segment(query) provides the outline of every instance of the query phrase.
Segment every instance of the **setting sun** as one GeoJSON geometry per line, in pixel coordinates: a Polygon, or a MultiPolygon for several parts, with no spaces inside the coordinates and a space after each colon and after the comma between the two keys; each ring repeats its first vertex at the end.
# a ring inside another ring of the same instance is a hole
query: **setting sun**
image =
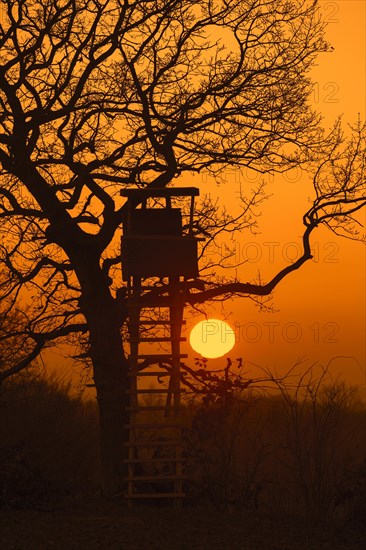
{"type": "Polygon", "coordinates": [[[228,323],[217,319],[207,319],[196,324],[190,334],[190,344],[192,348],[206,358],[217,358],[222,356],[229,352],[234,347],[235,341],[235,333],[228,323]]]}

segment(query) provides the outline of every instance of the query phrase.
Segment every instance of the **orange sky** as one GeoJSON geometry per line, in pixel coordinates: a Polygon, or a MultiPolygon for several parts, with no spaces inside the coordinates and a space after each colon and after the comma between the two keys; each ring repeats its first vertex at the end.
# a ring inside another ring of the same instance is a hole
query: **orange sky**
{"type": "MultiPolygon", "coordinates": [[[[366,299],[365,292],[366,254],[364,245],[339,238],[322,228],[313,233],[314,259],[286,278],[275,291],[273,304],[277,312],[261,314],[250,300],[240,298],[226,302],[224,306],[206,306],[206,314],[226,320],[236,327],[237,343],[230,355],[232,359],[243,357],[247,369],[252,363],[286,372],[299,358],[304,358],[307,366],[318,361],[324,365],[329,364],[333,373],[342,375],[348,382],[362,385],[366,396],[366,352],[365,345],[366,323],[366,299]]],[[[316,85],[313,101],[318,111],[323,114],[325,126],[329,127],[339,114],[344,114],[344,125],[355,121],[359,112],[362,119],[366,119],[366,60],[366,3],[362,0],[339,0],[334,2],[324,0],[319,2],[328,21],[327,37],[334,47],[333,53],[321,55],[313,72],[316,85]]],[[[307,200],[311,193],[311,185],[300,172],[271,178],[267,177],[269,193],[274,195],[263,205],[259,228],[261,232],[256,238],[245,232],[236,244],[240,260],[248,260],[238,271],[239,279],[245,282],[255,278],[259,269],[263,281],[267,281],[292,258],[298,253],[303,228],[301,219],[308,206],[307,200]]],[[[218,185],[214,178],[184,178],[176,184],[200,186],[201,194],[209,192],[227,206],[236,205],[238,197],[252,176],[249,172],[226,172],[226,183],[218,185]]],[[[189,353],[188,364],[193,367],[195,353],[184,343],[182,351],[189,353]]],[[[187,312],[187,330],[205,316],[198,316],[192,320],[187,312]]],[[[208,362],[214,367],[225,366],[226,362],[221,359],[208,362]]],[[[68,362],[62,361],[66,377],[68,362]]],[[[227,276],[235,276],[235,270],[228,270],[227,276]]],[[[361,217],[366,222],[366,212],[361,217]]]]}
{"type": "MultiPolygon", "coordinates": [[[[273,304],[278,313],[260,313],[249,300],[237,299],[227,302],[224,307],[206,308],[208,314],[227,319],[236,329],[238,342],[229,357],[242,357],[249,362],[285,371],[301,357],[306,359],[306,365],[319,361],[324,365],[329,363],[333,373],[342,375],[349,382],[363,385],[366,391],[365,359],[366,309],[365,285],[366,265],[365,246],[343,239],[322,228],[313,233],[315,259],[302,267],[300,271],[290,274],[275,291],[273,304]]],[[[344,114],[344,125],[356,120],[358,113],[365,119],[366,43],[366,3],[362,0],[341,0],[336,2],[322,1],[321,5],[328,22],[327,36],[334,48],[334,53],[321,55],[313,72],[315,82],[314,105],[324,116],[324,123],[328,128],[339,114],[344,114]]],[[[311,188],[300,172],[284,176],[276,176],[269,184],[268,191],[275,195],[263,205],[260,223],[261,234],[256,238],[246,233],[236,245],[240,258],[249,260],[237,273],[242,281],[249,281],[260,270],[263,281],[267,281],[298,252],[302,227],[301,217],[308,207],[307,198],[311,193],[311,188]]],[[[221,201],[228,205],[234,204],[240,190],[245,188],[249,174],[227,173],[226,183],[218,186],[213,178],[206,178],[200,185],[201,189],[214,195],[219,194],[221,201]]],[[[225,361],[211,360],[211,366],[225,365],[225,361]]],[[[189,349],[190,362],[196,354],[189,349]]],[[[366,222],[366,212],[361,217],[366,222]]]]}

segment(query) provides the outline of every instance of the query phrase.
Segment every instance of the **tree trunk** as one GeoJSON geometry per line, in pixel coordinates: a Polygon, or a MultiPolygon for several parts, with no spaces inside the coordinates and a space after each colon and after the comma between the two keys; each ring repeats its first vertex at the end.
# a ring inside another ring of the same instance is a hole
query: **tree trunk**
{"type": "Polygon", "coordinates": [[[128,432],[126,426],[128,419],[126,408],[128,396],[126,392],[128,385],[128,364],[122,353],[121,339],[119,339],[118,346],[115,338],[110,333],[105,335],[105,341],[101,344],[94,343],[91,353],[93,364],[99,411],[101,456],[103,483],[103,494],[110,496],[122,490],[123,484],[123,478],[126,474],[126,467],[124,460],[127,456],[128,449],[125,444],[128,439],[128,432]]]}
{"type": "Polygon", "coordinates": [[[129,401],[127,390],[129,386],[129,379],[128,375],[129,365],[123,350],[121,332],[121,315],[116,300],[110,295],[109,282],[101,270],[98,263],[91,260],[80,262],[79,256],[79,265],[76,270],[81,286],[80,306],[87,320],[89,331],[89,354],[92,360],[94,380],[96,387],[99,411],[101,456],[103,483],[103,494],[110,496],[121,491],[127,467],[124,460],[128,455],[128,449],[126,445],[128,438],[128,431],[126,427],[128,420],[128,413],[126,409],[129,401]]]}

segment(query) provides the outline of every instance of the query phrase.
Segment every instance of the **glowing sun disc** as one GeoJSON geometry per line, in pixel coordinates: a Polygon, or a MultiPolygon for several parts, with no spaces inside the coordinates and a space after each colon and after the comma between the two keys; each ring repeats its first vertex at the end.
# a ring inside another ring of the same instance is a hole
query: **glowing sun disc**
{"type": "Polygon", "coordinates": [[[215,358],[220,357],[228,353],[233,347],[235,343],[235,335],[234,331],[229,324],[221,320],[215,319],[208,319],[198,323],[192,328],[189,339],[191,347],[205,358],[215,358]]]}

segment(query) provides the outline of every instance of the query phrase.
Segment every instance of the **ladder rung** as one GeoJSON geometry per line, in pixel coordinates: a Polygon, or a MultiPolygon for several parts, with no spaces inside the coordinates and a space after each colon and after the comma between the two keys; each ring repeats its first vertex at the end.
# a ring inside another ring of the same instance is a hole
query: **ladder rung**
{"type": "Polygon", "coordinates": [[[171,441],[165,440],[140,440],[136,442],[126,442],[124,445],[128,447],[148,447],[177,446],[181,446],[182,442],[178,440],[169,440],[171,441]]]}
{"type": "Polygon", "coordinates": [[[143,481],[150,481],[154,482],[173,481],[183,480],[187,479],[187,476],[165,475],[166,476],[162,475],[160,477],[156,476],[135,476],[127,477],[126,476],[125,481],[136,481],[134,482],[143,481]]]}
{"type": "Polygon", "coordinates": [[[151,325],[172,326],[176,326],[185,325],[187,320],[183,320],[179,323],[165,320],[154,320],[156,321],[150,320],[144,320],[140,319],[138,322],[134,323],[128,323],[133,326],[146,325],[151,325]]]}
{"type": "Polygon", "coordinates": [[[165,457],[161,457],[163,458],[147,458],[128,459],[124,460],[124,463],[129,464],[136,464],[155,463],[182,463],[185,461],[184,460],[180,458],[170,457],[172,458],[165,457]]]}
{"type": "Polygon", "coordinates": [[[164,406],[150,406],[130,407],[126,407],[126,410],[132,412],[138,412],[155,411],[159,411],[170,410],[170,407],[167,407],[166,405],[164,406]]]}
{"type": "Polygon", "coordinates": [[[167,376],[171,376],[171,373],[166,371],[160,371],[162,372],[154,371],[149,372],[147,371],[143,371],[135,373],[130,372],[129,371],[128,376],[134,377],[147,376],[154,376],[158,377],[167,376]]]}
{"type": "Polygon", "coordinates": [[[131,343],[150,342],[152,343],[155,342],[186,342],[187,339],[185,337],[177,338],[171,339],[173,338],[165,337],[141,337],[143,338],[129,339],[130,344],[131,343]]]}
{"type": "Polygon", "coordinates": [[[127,499],[137,499],[142,498],[140,499],[157,498],[183,498],[186,496],[185,493],[135,493],[133,494],[126,494],[125,497],[127,499]]]}
{"type": "MultiPolygon", "coordinates": [[[[170,354],[142,354],[137,356],[138,359],[149,359],[164,360],[168,360],[166,359],[172,360],[174,355],[170,354]]],[[[174,358],[178,359],[179,358],[188,358],[188,354],[177,354],[174,358]]]]}
{"type": "Polygon", "coordinates": [[[158,430],[165,429],[171,429],[184,428],[183,424],[169,424],[147,423],[130,423],[125,425],[125,428],[132,429],[160,429],[158,430]]]}
{"type": "Polygon", "coordinates": [[[156,389],[154,388],[152,389],[145,389],[127,390],[126,393],[135,395],[138,394],[152,394],[167,393],[178,394],[182,394],[186,392],[186,390],[173,391],[173,390],[165,388],[160,389],[156,389]]]}

